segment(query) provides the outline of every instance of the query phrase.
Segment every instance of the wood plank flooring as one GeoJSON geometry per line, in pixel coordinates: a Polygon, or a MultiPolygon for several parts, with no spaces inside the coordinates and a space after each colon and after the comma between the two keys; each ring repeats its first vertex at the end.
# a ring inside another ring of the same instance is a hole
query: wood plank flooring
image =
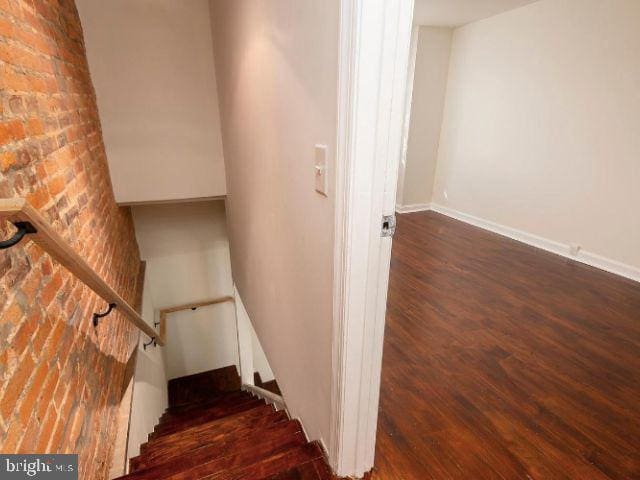
{"type": "Polygon", "coordinates": [[[478,480],[483,479],[568,479],[575,480],[640,479],[640,285],[598,270],[493,234],[432,212],[400,215],[393,250],[383,368],[376,464],[373,480],[450,479],[478,480]]]}

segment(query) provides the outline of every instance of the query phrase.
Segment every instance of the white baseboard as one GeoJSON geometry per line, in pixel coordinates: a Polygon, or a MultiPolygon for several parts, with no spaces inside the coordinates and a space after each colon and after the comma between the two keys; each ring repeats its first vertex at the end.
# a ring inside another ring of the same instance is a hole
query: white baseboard
{"type": "Polygon", "coordinates": [[[569,245],[564,244],[480,218],[438,204],[432,203],[429,209],[447,216],[478,227],[544,250],[591,266],[635,281],[640,283],[640,268],[629,265],[586,251],[581,251],[576,255],[571,255],[569,245]]]}
{"type": "Polygon", "coordinates": [[[432,205],[429,202],[424,204],[399,205],[396,205],[396,211],[398,214],[411,213],[431,210],[432,205]]]}

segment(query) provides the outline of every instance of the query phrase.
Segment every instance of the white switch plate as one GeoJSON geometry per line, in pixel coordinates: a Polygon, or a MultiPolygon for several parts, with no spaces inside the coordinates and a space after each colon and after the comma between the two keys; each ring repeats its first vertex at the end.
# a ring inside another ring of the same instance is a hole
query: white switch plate
{"type": "Polygon", "coordinates": [[[315,159],[314,163],[315,185],[315,190],[326,197],[328,194],[328,179],[327,150],[327,145],[315,145],[315,159]]]}

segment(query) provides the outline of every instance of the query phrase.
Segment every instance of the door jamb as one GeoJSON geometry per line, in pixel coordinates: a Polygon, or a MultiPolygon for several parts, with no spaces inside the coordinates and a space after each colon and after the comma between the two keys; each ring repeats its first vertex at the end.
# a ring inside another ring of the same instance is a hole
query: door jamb
{"type": "Polygon", "coordinates": [[[413,94],[416,61],[419,33],[419,25],[414,25],[412,29],[411,40],[411,46],[408,71],[406,92],[404,124],[403,127],[402,150],[399,168],[398,183],[396,199],[396,206],[404,206],[404,186],[405,178],[409,136],[410,132],[413,94]]]}
{"type": "Polygon", "coordinates": [[[399,163],[402,147],[402,135],[413,10],[413,0],[340,0],[340,43],[338,97],[338,122],[336,163],[336,197],[334,275],[333,373],[329,459],[337,475],[360,477],[373,467],[379,396],[385,310],[391,246],[391,238],[381,238],[381,221],[383,214],[394,214],[399,163]]]}

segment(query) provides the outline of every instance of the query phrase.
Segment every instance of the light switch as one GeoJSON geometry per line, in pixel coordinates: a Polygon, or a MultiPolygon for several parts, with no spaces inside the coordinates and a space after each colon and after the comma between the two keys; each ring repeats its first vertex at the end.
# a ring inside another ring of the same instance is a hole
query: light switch
{"type": "Polygon", "coordinates": [[[314,165],[315,181],[315,190],[326,197],[328,194],[328,180],[327,149],[327,145],[315,145],[315,161],[314,165]]]}

